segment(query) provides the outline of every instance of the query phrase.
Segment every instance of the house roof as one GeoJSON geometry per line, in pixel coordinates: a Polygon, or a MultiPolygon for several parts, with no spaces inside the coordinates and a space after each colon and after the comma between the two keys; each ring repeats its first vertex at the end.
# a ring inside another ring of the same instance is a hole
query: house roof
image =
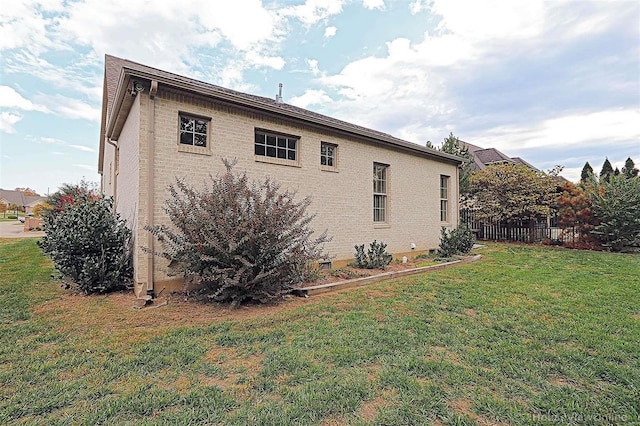
{"type": "Polygon", "coordinates": [[[29,206],[34,205],[43,200],[44,200],[44,197],[38,196],[30,196],[24,195],[24,193],[20,191],[0,189],[0,200],[4,200],[7,204],[15,204],[21,206],[29,206]]]}
{"type": "Polygon", "coordinates": [[[105,70],[103,94],[99,168],[100,173],[102,166],[102,154],[105,137],[117,139],[120,131],[116,128],[124,122],[118,116],[126,98],[125,93],[132,77],[153,81],[154,79],[159,84],[210,97],[232,104],[299,121],[332,130],[338,131],[365,138],[375,143],[406,150],[451,163],[461,164],[463,160],[458,157],[400,139],[386,133],[360,126],[288,104],[280,103],[273,99],[241,92],[186,77],[109,55],[105,55],[105,70]]]}
{"type": "Polygon", "coordinates": [[[502,163],[521,164],[535,171],[540,171],[536,167],[519,157],[510,157],[495,148],[483,148],[464,141],[460,141],[469,151],[473,156],[475,165],[478,169],[483,170],[489,165],[502,163]]]}

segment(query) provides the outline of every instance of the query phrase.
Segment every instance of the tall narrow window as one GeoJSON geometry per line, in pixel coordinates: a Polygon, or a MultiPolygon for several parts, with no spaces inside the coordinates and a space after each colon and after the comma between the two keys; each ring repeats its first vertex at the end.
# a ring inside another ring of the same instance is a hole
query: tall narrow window
{"type": "Polygon", "coordinates": [[[184,114],[180,114],[180,131],[179,140],[180,144],[198,147],[207,147],[207,137],[209,120],[190,116],[184,114]]]}
{"type": "Polygon", "coordinates": [[[442,222],[448,222],[448,197],[449,177],[441,174],[440,179],[440,218],[442,222]]]}
{"type": "Polygon", "coordinates": [[[338,146],[327,142],[321,142],[321,146],[320,159],[321,166],[333,167],[337,167],[337,150],[338,146]]]}
{"type": "Polygon", "coordinates": [[[387,222],[387,173],[388,165],[374,163],[373,168],[373,218],[374,222],[387,222]]]}

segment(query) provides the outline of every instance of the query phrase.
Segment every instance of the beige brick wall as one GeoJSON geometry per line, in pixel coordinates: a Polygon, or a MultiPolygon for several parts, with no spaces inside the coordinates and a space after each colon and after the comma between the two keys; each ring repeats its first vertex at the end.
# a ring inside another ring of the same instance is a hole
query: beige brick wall
{"type": "MultiPolygon", "coordinates": [[[[155,101],[154,171],[154,223],[170,224],[162,209],[168,194],[167,188],[178,176],[201,188],[210,174],[215,175],[225,171],[221,158],[237,159],[236,171],[246,171],[250,178],[262,180],[268,175],[282,184],[283,188],[297,190],[300,197],[312,196],[311,212],[317,215],[311,225],[319,231],[326,229],[333,239],[325,248],[336,260],[353,258],[354,244],[367,244],[375,239],[387,243],[391,253],[409,252],[411,243],[416,243],[416,251],[438,247],[440,226],[455,226],[457,222],[457,170],[456,166],[382,146],[295,124],[289,121],[198,100],[160,90],[155,101]],[[298,148],[299,166],[273,164],[256,161],[254,154],[254,131],[256,127],[299,136],[298,148]],[[180,152],[178,145],[178,121],[179,111],[212,118],[209,133],[210,152],[206,154],[180,152]],[[373,162],[388,164],[388,224],[380,225],[373,222],[373,162]],[[338,166],[336,172],[324,171],[320,165],[320,141],[330,142],[338,145],[338,166]],[[439,175],[450,175],[450,223],[440,223],[439,175]]],[[[147,223],[145,181],[147,171],[147,108],[148,96],[140,95],[140,149],[138,153],[140,168],[139,203],[139,222],[147,223]]],[[[166,263],[156,257],[155,280],[166,280],[166,263]]],[[[137,265],[142,272],[146,264],[145,255],[138,250],[137,265]]],[[[119,202],[121,209],[126,209],[123,197],[119,202]]],[[[130,197],[126,201],[127,205],[137,201],[130,197]]]]}

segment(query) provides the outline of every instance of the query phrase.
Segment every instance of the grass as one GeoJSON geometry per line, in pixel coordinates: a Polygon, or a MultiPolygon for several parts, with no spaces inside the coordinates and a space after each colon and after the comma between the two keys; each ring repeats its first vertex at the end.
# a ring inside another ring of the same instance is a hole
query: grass
{"type": "Polygon", "coordinates": [[[212,306],[177,303],[151,310],[132,310],[130,295],[86,297],[65,294],[50,278],[51,264],[41,256],[33,240],[0,240],[0,424],[235,424],[239,425],[340,424],[366,425],[425,424],[466,425],[481,424],[640,424],[640,256],[508,245],[488,245],[479,262],[315,298],[289,301],[278,307],[245,307],[236,312],[212,306]]]}

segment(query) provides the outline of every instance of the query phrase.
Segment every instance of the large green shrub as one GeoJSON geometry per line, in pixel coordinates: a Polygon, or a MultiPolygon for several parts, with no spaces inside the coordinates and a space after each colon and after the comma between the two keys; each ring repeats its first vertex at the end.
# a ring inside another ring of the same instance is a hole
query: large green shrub
{"type": "Polygon", "coordinates": [[[279,185],[268,178],[261,182],[250,182],[245,174],[239,175],[233,172],[233,165],[224,160],[227,170],[225,174],[210,179],[209,185],[199,192],[181,180],[169,187],[170,197],[165,203],[164,209],[171,221],[172,227],[161,225],[146,228],[161,242],[162,250],[156,253],[170,261],[171,274],[182,274],[188,284],[196,284],[212,301],[229,302],[236,306],[244,301],[268,302],[277,299],[303,281],[309,269],[308,265],[324,258],[322,245],[329,240],[324,232],[314,240],[310,223],[313,217],[307,214],[306,210],[311,201],[308,197],[299,202],[295,200],[295,192],[281,192],[279,185]]]}
{"type": "Polygon", "coordinates": [[[378,243],[375,239],[370,245],[369,250],[365,253],[364,245],[355,245],[355,261],[352,265],[359,268],[374,269],[385,269],[392,259],[392,255],[386,252],[387,245],[383,242],[378,243]]]}
{"type": "Polygon", "coordinates": [[[449,231],[444,227],[441,228],[441,235],[438,253],[441,257],[447,258],[456,255],[461,255],[468,254],[471,250],[475,242],[475,238],[471,229],[467,226],[461,226],[457,228],[449,231]]]}
{"type": "Polygon", "coordinates": [[[591,196],[593,214],[600,221],[591,232],[600,239],[602,246],[612,251],[635,252],[640,251],[640,178],[636,177],[628,178],[623,175],[617,176],[611,175],[607,181],[601,182],[600,186],[593,189],[591,196]]]}
{"type": "Polygon", "coordinates": [[[44,220],[46,235],[39,241],[39,245],[45,254],[49,256],[62,276],[84,293],[103,293],[123,288],[130,287],[133,273],[131,242],[131,231],[126,227],[126,222],[114,213],[112,199],[94,196],[90,197],[86,194],[75,197],[72,203],[68,203],[54,214],[45,215],[44,220]]]}

